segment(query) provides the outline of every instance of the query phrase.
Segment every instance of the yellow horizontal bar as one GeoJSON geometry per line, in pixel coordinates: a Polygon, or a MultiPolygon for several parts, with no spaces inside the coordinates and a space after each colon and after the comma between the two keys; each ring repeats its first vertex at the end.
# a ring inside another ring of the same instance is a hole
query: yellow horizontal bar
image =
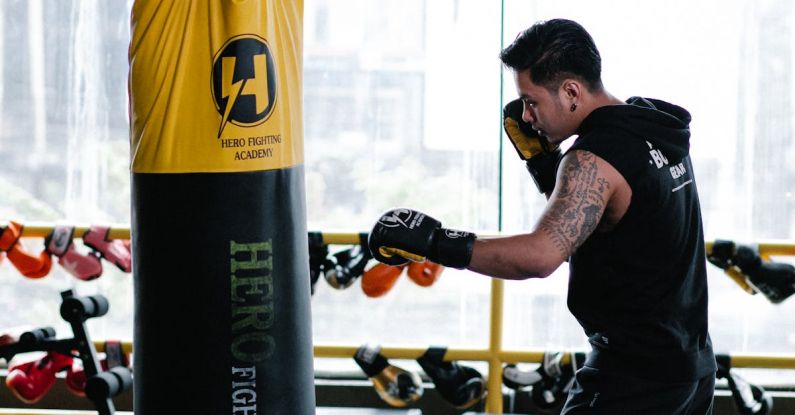
{"type": "MultiPolygon", "coordinates": [[[[50,234],[54,226],[52,223],[32,222],[28,223],[20,223],[24,226],[21,237],[38,237],[45,238],[50,234]]],[[[128,225],[114,224],[108,224],[103,226],[110,226],[109,239],[130,239],[130,229],[128,225]]],[[[76,238],[82,238],[89,228],[89,226],[81,226],[75,225],[74,236],[76,238]]],[[[6,226],[8,224],[3,222],[2,226],[6,226]]]]}
{"type": "MultiPolygon", "coordinates": [[[[320,358],[352,358],[355,354],[358,348],[357,346],[334,346],[316,345],[314,348],[314,356],[320,358]]],[[[449,361],[458,360],[469,360],[484,361],[490,359],[490,354],[488,350],[482,349],[449,349],[445,354],[444,358],[449,361]]],[[[421,348],[382,347],[380,353],[385,357],[391,359],[402,359],[413,360],[418,358],[424,354],[427,349],[421,348]]]]}
{"type": "Polygon", "coordinates": [[[337,245],[358,245],[360,242],[360,233],[322,233],[322,239],[324,244],[337,245]]]}
{"type": "MultiPolygon", "coordinates": [[[[764,241],[755,243],[758,247],[760,255],[771,256],[771,255],[790,256],[795,256],[795,244],[791,241],[764,241]]],[[[707,252],[711,251],[713,243],[713,241],[706,241],[705,244],[707,252]]]]}
{"type": "MultiPolygon", "coordinates": [[[[133,346],[132,342],[128,341],[122,341],[121,344],[123,352],[123,353],[130,354],[133,352],[133,346]]],[[[104,350],[104,341],[94,341],[94,346],[96,351],[103,352],[104,350]]]]}
{"type": "Polygon", "coordinates": [[[737,368],[757,368],[780,369],[795,369],[795,356],[789,355],[772,356],[754,355],[734,355],[730,355],[731,361],[731,366],[737,368]]]}
{"type": "MultiPolygon", "coordinates": [[[[732,367],[782,369],[795,369],[795,355],[730,354],[732,367]]],[[[495,356],[504,363],[539,363],[543,361],[544,350],[502,350],[495,356]]],[[[314,356],[318,358],[352,358],[359,346],[337,345],[314,345],[314,356]]],[[[486,361],[492,358],[490,351],[486,349],[449,349],[445,355],[445,360],[451,361],[455,360],[486,361]]],[[[413,360],[418,358],[428,349],[421,347],[390,347],[386,346],[381,348],[381,354],[388,358],[413,360]]],[[[122,346],[125,353],[132,353],[132,342],[124,341],[122,346]]],[[[104,346],[104,341],[94,341],[95,347],[100,352],[104,346]]],[[[563,361],[566,362],[570,356],[566,356],[563,361]]]]}

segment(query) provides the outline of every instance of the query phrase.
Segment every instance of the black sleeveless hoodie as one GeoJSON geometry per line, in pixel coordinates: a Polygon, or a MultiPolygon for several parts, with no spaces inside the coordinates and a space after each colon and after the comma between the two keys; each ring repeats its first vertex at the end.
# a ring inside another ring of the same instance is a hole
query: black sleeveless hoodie
{"type": "Polygon", "coordinates": [[[624,105],[600,107],[585,118],[578,131],[579,137],[568,151],[586,150],[600,157],[617,169],[632,189],[632,198],[626,214],[612,230],[605,232],[595,231],[570,258],[568,306],[584,329],[593,348],[586,364],[596,368],[616,371],[646,379],[672,382],[696,380],[715,372],[716,367],[707,325],[707,288],[704,237],[695,179],[689,155],[690,115],[685,109],[663,101],[633,97],[624,105]]]}

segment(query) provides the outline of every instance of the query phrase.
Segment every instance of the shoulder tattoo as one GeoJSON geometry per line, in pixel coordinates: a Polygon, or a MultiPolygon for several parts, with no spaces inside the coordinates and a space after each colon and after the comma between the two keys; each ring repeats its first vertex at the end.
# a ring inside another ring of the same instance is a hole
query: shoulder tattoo
{"type": "Polygon", "coordinates": [[[593,153],[585,151],[574,151],[564,158],[559,168],[558,186],[557,193],[553,198],[538,227],[551,238],[554,244],[566,258],[570,256],[588,237],[597,227],[606,207],[607,193],[610,187],[608,180],[599,174],[596,157],[593,153]]]}

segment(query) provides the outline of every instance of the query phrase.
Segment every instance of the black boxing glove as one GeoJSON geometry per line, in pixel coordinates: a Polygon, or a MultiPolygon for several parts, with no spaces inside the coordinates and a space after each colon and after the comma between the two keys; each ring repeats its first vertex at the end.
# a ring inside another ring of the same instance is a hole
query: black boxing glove
{"type": "Polygon", "coordinates": [[[484,397],[487,388],[486,381],[476,369],[451,361],[443,361],[447,349],[442,347],[430,347],[417,361],[434,384],[442,397],[458,409],[467,409],[478,403],[484,397]]]}
{"type": "Polygon", "coordinates": [[[745,274],[748,281],[755,289],[765,295],[768,300],[776,304],[782,302],[795,292],[795,266],[785,263],[764,262],[757,252],[750,247],[741,245],[737,247],[736,253],[733,259],[733,263],[745,274]]]}
{"type": "Polygon", "coordinates": [[[525,161],[527,169],[541,193],[549,193],[554,189],[556,177],[556,170],[562,154],[557,144],[551,144],[543,137],[533,130],[531,125],[523,120],[524,104],[519,98],[508,103],[503,109],[503,126],[506,133],[521,159],[525,161]]]}
{"type": "Polygon", "coordinates": [[[724,240],[716,240],[707,256],[709,262],[723,269],[728,273],[731,268],[739,269],[746,283],[756,292],[761,292],[771,302],[776,304],[783,301],[795,293],[795,267],[789,264],[764,261],[755,249],[749,246],[737,245],[732,241],[724,240]]]}
{"type": "Polygon", "coordinates": [[[410,261],[421,262],[427,260],[448,267],[462,269],[467,267],[470,262],[476,234],[443,228],[438,220],[417,211],[405,208],[391,209],[384,213],[374,226],[368,237],[368,245],[372,255],[377,260],[388,265],[404,265],[410,261]]]}

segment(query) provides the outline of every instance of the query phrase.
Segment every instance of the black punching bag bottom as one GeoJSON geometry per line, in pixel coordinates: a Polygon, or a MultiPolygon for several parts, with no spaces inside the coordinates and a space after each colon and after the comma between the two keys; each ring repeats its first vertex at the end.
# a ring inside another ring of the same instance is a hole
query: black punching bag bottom
{"type": "Polygon", "coordinates": [[[294,168],[259,172],[167,174],[134,173],[132,177],[135,317],[134,342],[134,408],[137,415],[207,414],[258,415],[315,414],[312,343],[303,167],[294,168]]]}

